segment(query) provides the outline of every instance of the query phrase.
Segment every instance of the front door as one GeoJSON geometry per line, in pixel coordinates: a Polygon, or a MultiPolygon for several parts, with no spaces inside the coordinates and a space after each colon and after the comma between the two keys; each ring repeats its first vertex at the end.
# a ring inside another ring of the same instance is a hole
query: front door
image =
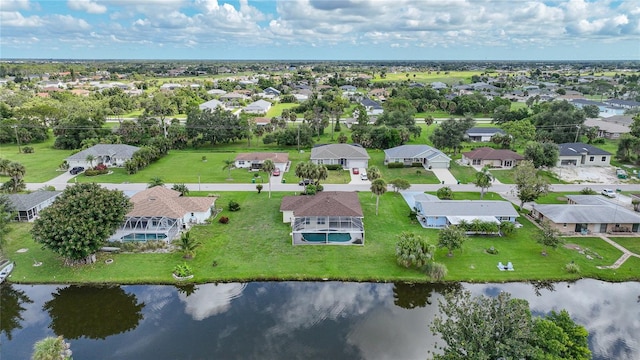
{"type": "Polygon", "coordinates": [[[639,232],[640,228],[640,224],[636,223],[632,225],[632,232],[639,232]]]}
{"type": "Polygon", "coordinates": [[[602,233],[606,233],[607,229],[607,225],[605,222],[604,224],[600,224],[600,231],[598,232],[602,233]]]}

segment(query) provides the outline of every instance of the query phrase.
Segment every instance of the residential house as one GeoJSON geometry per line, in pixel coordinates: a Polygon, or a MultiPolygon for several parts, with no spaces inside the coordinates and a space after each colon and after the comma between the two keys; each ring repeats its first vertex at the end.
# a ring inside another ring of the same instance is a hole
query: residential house
{"type": "Polygon", "coordinates": [[[271,118],[265,117],[256,117],[252,118],[252,119],[254,123],[255,123],[257,127],[263,127],[268,125],[271,124],[271,118]]]}
{"type": "Polygon", "coordinates": [[[360,102],[361,105],[365,108],[368,115],[371,116],[379,115],[383,113],[383,107],[377,102],[368,98],[363,98],[360,102]]]}
{"type": "Polygon", "coordinates": [[[511,168],[517,165],[518,162],[524,160],[525,157],[513,151],[505,149],[495,149],[487,147],[481,147],[468,152],[462,153],[462,163],[474,166],[481,167],[487,166],[491,168],[511,168]]]}
{"type": "Polygon", "coordinates": [[[449,157],[439,150],[427,145],[403,145],[384,150],[385,155],[384,164],[394,163],[398,162],[402,163],[406,166],[412,166],[413,164],[420,163],[425,169],[438,168],[449,168],[451,158],[449,157]]]}
{"type": "Polygon", "coordinates": [[[216,96],[220,96],[225,94],[228,93],[224,90],[220,89],[210,89],[212,90],[208,90],[207,93],[208,94],[216,96]]]}
{"type": "Polygon", "coordinates": [[[585,120],[584,125],[589,128],[597,128],[597,137],[601,138],[614,139],[619,139],[622,135],[631,132],[628,126],[618,124],[606,121],[599,119],[595,119],[591,118],[585,120]]]}
{"type": "Polygon", "coordinates": [[[218,100],[214,99],[213,99],[199,105],[199,109],[203,111],[206,110],[214,111],[219,107],[223,109],[225,111],[226,107],[224,103],[218,100]]]}
{"type": "Polygon", "coordinates": [[[263,93],[267,95],[273,96],[275,97],[280,96],[281,92],[278,90],[272,87],[267,87],[269,88],[264,89],[263,93]]]}
{"type": "Polygon", "coordinates": [[[530,214],[536,221],[549,221],[554,228],[565,234],[616,233],[640,232],[640,213],[629,210],[616,201],[609,200],[600,195],[567,195],[568,204],[534,204],[530,214]]]}
{"type": "Polygon", "coordinates": [[[281,172],[285,172],[288,167],[289,163],[288,153],[253,152],[255,153],[239,153],[235,158],[235,168],[247,168],[254,171],[260,170],[265,160],[271,160],[281,172]]]}
{"type": "Polygon", "coordinates": [[[515,223],[519,215],[510,202],[502,200],[441,200],[434,196],[420,193],[414,197],[414,207],[417,213],[417,217],[422,226],[426,228],[442,228],[466,222],[478,221],[499,223],[504,222],[515,223]]]}
{"type": "Polygon", "coordinates": [[[493,136],[497,134],[503,135],[507,134],[502,129],[494,127],[472,127],[471,129],[467,130],[465,134],[469,141],[480,142],[489,142],[493,136]]]}
{"type": "Polygon", "coordinates": [[[294,196],[285,196],[282,201],[280,209],[283,215],[283,223],[291,223],[292,245],[306,244],[311,245],[329,244],[342,245],[364,245],[364,235],[363,212],[356,192],[335,192],[323,191],[311,196],[304,195],[294,196]]]}
{"type": "Polygon", "coordinates": [[[123,144],[98,144],[81,151],[67,158],[66,161],[70,168],[81,166],[87,168],[100,164],[103,164],[109,167],[122,167],[126,161],[131,159],[134,153],[140,149],[139,147],[123,144]],[[89,155],[93,156],[93,161],[86,161],[89,155]]]}
{"type": "Polygon", "coordinates": [[[607,99],[602,102],[606,104],[613,107],[622,108],[627,110],[640,109],[640,102],[630,100],[614,99],[607,99]]]}
{"type": "Polygon", "coordinates": [[[160,91],[172,91],[178,88],[181,88],[182,86],[181,84],[173,83],[166,83],[162,85],[161,84],[160,91]]]}
{"type": "Polygon", "coordinates": [[[121,227],[110,237],[109,241],[138,241],[159,240],[170,242],[184,229],[196,224],[202,224],[211,216],[216,197],[191,197],[181,196],[180,192],[160,186],[156,186],[137,193],[130,198],[134,208],[126,216],[125,221],[121,227]]]}
{"type": "Polygon", "coordinates": [[[448,87],[448,85],[442,82],[433,82],[430,84],[432,89],[436,90],[440,90],[447,89],[448,87]]]}
{"type": "Polygon", "coordinates": [[[243,110],[246,113],[263,114],[265,113],[271,108],[272,104],[271,102],[264,100],[261,99],[254,102],[246,106],[243,110]]]}
{"type": "Polygon", "coordinates": [[[559,145],[559,158],[556,166],[609,166],[612,154],[606,151],[589,144],[579,143],[564,143],[559,145]]]}
{"type": "Polygon", "coordinates": [[[7,195],[8,199],[12,206],[15,213],[15,221],[33,221],[40,211],[52,204],[54,201],[62,192],[58,191],[36,191],[26,194],[11,194],[7,195]]]}
{"type": "Polygon", "coordinates": [[[571,99],[571,103],[578,108],[582,109],[585,105],[592,105],[598,107],[599,111],[598,116],[603,117],[607,117],[623,115],[626,109],[619,107],[611,106],[601,102],[598,102],[581,98],[576,99],[571,99]]]}
{"type": "Polygon", "coordinates": [[[332,164],[340,164],[344,169],[357,168],[367,168],[368,164],[369,156],[367,152],[363,147],[356,145],[337,143],[339,144],[331,144],[317,145],[312,148],[310,159],[314,164],[323,164],[327,165],[332,164]]]}

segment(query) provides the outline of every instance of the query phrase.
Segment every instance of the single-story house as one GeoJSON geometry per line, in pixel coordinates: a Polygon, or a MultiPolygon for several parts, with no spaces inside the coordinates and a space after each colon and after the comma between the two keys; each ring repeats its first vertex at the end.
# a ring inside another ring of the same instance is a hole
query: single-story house
{"type": "Polygon", "coordinates": [[[468,152],[462,153],[462,163],[475,166],[482,166],[480,167],[488,166],[492,168],[511,168],[517,165],[518,162],[524,160],[525,157],[513,151],[505,149],[495,149],[487,147],[481,147],[468,152]]]}
{"type": "Polygon", "coordinates": [[[340,164],[344,169],[357,168],[367,168],[370,157],[365,149],[359,145],[355,145],[338,143],[339,144],[331,144],[317,145],[312,148],[310,159],[313,163],[318,164],[330,165],[331,164],[340,164]]]}
{"type": "Polygon", "coordinates": [[[430,228],[442,228],[459,224],[463,221],[470,222],[477,220],[496,223],[507,222],[515,223],[516,219],[519,215],[513,206],[509,201],[497,200],[441,200],[432,195],[421,194],[415,201],[414,205],[417,212],[417,217],[423,227],[430,228]]]}
{"type": "Polygon", "coordinates": [[[291,223],[292,229],[291,233],[293,245],[310,244],[364,245],[364,237],[363,212],[356,192],[333,192],[323,191],[311,196],[302,195],[296,196],[285,196],[282,201],[280,209],[283,215],[283,223],[291,223]]]}
{"type": "Polygon", "coordinates": [[[263,92],[268,95],[274,96],[278,96],[282,93],[280,91],[272,87],[267,87],[263,92]]]}
{"type": "Polygon", "coordinates": [[[589,128],[597,128],[597,135],[599,138],[616,139],[620,138],[622,135],[630,132],[630,128],[627,126],[598,119],[591,118],[585,120],[584,125],[589,128]]]}
{"type": "Polygon", "coordinates": [[[272,104],[271,102],[264,100],[260,99],[246,106],[243,110],[244,112],[249,113],[261,114],[265,113],[271,108],[272,104]]]}
{"type": "Polygon", "coordinates": [[[254,117],[252,119],[256,126],[261,127],[263,127],[271,124],[271,118],[265,117],[254,117]]]}
{"type": "Polygon", "coordinates": [[[275,165],[281,172],[285,172],[287,168],[289,162],[288,153],[279,153],[257,152],[252,153],[240,153],[236,156],[235,161],[235,167],[240,168],[246,168],[257,171],[261,169],[263,164],[265,160],[269,160],[273,161],[275,165]]]}
{"type": "Polygon", "coordinates": [[[223,109],[223,110],[226,109],[225,104],[217,99],[213,99],[199,105],[199,109],[203,111],[205,110],[209,110],[213,111],[217,109],[219,107],[223,109]]]}
{"type": "Polygon", "coordinates": [[[113,241],[137,241],[160,240],[171,242],[181,231],[195,224],[203,224],[212,214],[212,209],[215,203],[216,197],[191,197],[181,196],[180,192],[160,186],[156,186],[137,193],[130,198],[134,208],[126,216],[125,222],[108,240],[113,241]]]}
{"type": "Polygon", "coordinates": [[[70,168],[81,166],[87,168],[100,164],[103,164],[109,167],[122,167],[126,161],[131,159],[134,153],[140,149],[139,147],[123,144],[98,144],[81,151],[67,158],[66,161],[70,168]],[[87,161],[87,156],[92,155],[94,159],[92,162],[87,161]]]}
{"type": "Polygon", "coordinates": [[[423,167],[428,169],[435,168],[449,168],[451,158],[446,155],[437,149],[427,145],[402,145],[396,147],[384,150],[385,155],[384,164],[388,165],[389,163],[400,162],[406,166],[410,166],[415,163],[421,163],[423,167]]]}
{"type": "Polygon", "coordinates": [[[613,233],[626,233],[631,232],[636,233],[640,232],[640,213],[634,212],[615,202],[606,199],[600,195],[567,195],[568,204],[534,204],[530,216],[539,221],[547,220],[558,230],[564,234],[613,233]]]}
{"type": "Polygon", "coordinates": [[[7,195],[8,199],[16,213],[15,220],[18,221],[33,221],[35,218],[41,210],[51,205],[54,201],[62,192],[58,191],[35,191],[27,194],[11,194],[7,195]]]}
{"type": "Polygon", "coordinates": [[[589,144],[579,143],[564,143],[559,145],[559,158],[556,166],[609,166],[612,154],[606,151],[589,144]]]}
{"type": "Polygon", "coordinates": [[[469,141],[480,142],[487,142],[491,141],[491,137],[497,134],[503,135],[507,134],[502,129],[494,127],[472,127],[471,129],[467,130],[465,134],[469,141]]]}

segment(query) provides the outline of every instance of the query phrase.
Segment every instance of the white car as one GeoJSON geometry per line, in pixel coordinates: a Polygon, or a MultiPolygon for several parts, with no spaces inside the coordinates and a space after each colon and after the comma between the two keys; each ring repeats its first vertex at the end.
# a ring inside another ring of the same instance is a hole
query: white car
{"type": "Polygon", "coordinates": [[[368,177],[366,172],[364,171],[362,171],[360,175],[361,180],[366,181],[368,180],[368,177]]]}
{"type": "Polygon", "coordinates": [[[614,190],[610,189],[603,189],[601,193],[603,195],[611,198],[615,198],[616,196],[616,194],[614,190]]]}

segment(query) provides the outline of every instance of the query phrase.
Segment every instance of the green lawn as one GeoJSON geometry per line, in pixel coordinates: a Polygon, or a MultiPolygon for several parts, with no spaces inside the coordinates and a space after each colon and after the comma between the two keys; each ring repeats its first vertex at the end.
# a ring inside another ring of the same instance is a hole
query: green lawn
{"type": "Polygon", "coordinates": [[[380,150],[370,150],[368,152],[371,158],[369,161],[369,166],[377,166],[381,171],[383,179],[388,182],[398,178],[401,178],[406,180],[413,184],[435,184],[439,183],[438,178],[432,172],[421,167],[389,168],[384,164],[384,151],[380,150]]]}
{"type": "Polygon", "coordinates": [[[640,237],[610,237],[610,239],[616,242],[627,249],[628,250],[635,253],[636,254],[640,255],[640,237]]]}
{"type": "MultiPolygon", "coordinates": [[[[423,235],[432,243],[436,242],[438,230],[422,228],[408,217],[409,209],[400,194],[388,193],[380,198],[380,215],[375,215],[375,198],[366,192],[359,194],[365,218],[365,246],[291,246],[290,225],[284,223],[278,210],[284,193],[273,193],[270,200],[265,193],[238,192],[221,194],[215,206],[225,208],[231,199],[242,204],[239,212],[223,211],[222,215],[230,218],[229,224],[224,225],[214,221],[211,225],[195,226],[191,235],[202,242],[195,258],[187,261],[194,269],[196,282],[269,280],[315,280],[326,279],[360,281],[428,281],[419,271],[396,266],[394,252],[397,235],[402,231],[413,231],[423,235]]],[[[467,281],[572,280],[581,277],[590,277],[615,281],[640,280],[639,259],[632,258],[628,261],[636,267],[626,264],[618,270],[598,270],[597,265],[611,265],[620,255],[620,251],[598,238],[581,237],[567,238],[568,243],[576,244],[600,255],[602,259],[589,260],[575,250],[562,247],[556,250],[550,250],[547,256],[541,256],[542,247],[534,241],[537,228],[523,217],[519,219],[524,226],[508,237],[473,237],[465,243],[462,250],[455,251],[453,257],[447,257],[445,249],[437,250],[436,260],[445,264],[449,270],[448,281],[467,281]],[[568,274],[563,267],[573,260],[582,270],[580,275],[568,274]],[[499,261],[506,263],[511,260],[516,270],[512,272],[500,271],[495,267],[499,261]],[[492,246],[499,250],[499,255],[490,255],[484,250],[492,246]]],[[[28,234],[31,224],[12,224],[12,230],[7,236],[6,254],[17,263],[10,281],[28,283],[174,283],[170,273],[175,265],[184,261],[179,253],[159,254],[98,254],[98,263],[80,268],[63,267],[59,258],[32,241],[28,234]],[[39,267],[32,267],[34,260],[44,264],[39,267]],[[108,265],[103,261],[110,257],[115,261],[108,265]],[[19,248],[29,249],[24,253],[16,253],[19,248]]]]}
{"type": "Polygon", "coordinates": [[[412,82],[430,83],[433,82],[442,82],[451,85],[458,85],[460,82],[465,83],[470,83],[472,75],[482,75],[481,71],[432,71],[428,72],[396,72],[386,73],[385,78],[380,78],[379,74],[376,74],[375,78],[371,80],[375,84],[376,82],[395,81],[406,81],[407,79],[412,82]]]}
{"type": "MultiPolygon", "coordinates": [[[[514,184],[514,177],[515,169],[491,169],[490,172],[496,179],[502,183],[507,184],[514,184]]],[[[555,174],[549,171],[543,170],[538,170],[537,174],[541,177],[545,179],[551,184],[565,184],[566,182],[558,179],[555,174]]]]}
{"type": "MultiPolygon", "coordinates": [[[[4,158],[21,163],[25,167],[26,171],[24,179],[25,182],[41,183],[52,179],[63,173],[57,171],[58,167],[64,160],[73,153],[68,150],[60,150],[52,148],[56,138],[52,136],[46,141],[41,143],[35,143],[27,145],[34,148],[34,152],[29,154],[23,153],[18,153],[16,144],[0,144],[0,158],[4,158]]],[[[6,181],[6,177],[0,176],[0,182],[6,181]]]]}
{"type": "Polygon", "coordinates": [[[452,160],[450,163],[450,171],[455,178],[462,184],[472,184],[475,178],[477,171],[473,167],[469,166],[461,165],[452,160]]]}
{"type": "Polygon", "coordinates": [[[292,108],[297,106],[300,104],[294,103],[276,103],[269,109],[266,115],[266,117],[270,118],[279,116],[281,115],[283,110],[292,108]]]}

